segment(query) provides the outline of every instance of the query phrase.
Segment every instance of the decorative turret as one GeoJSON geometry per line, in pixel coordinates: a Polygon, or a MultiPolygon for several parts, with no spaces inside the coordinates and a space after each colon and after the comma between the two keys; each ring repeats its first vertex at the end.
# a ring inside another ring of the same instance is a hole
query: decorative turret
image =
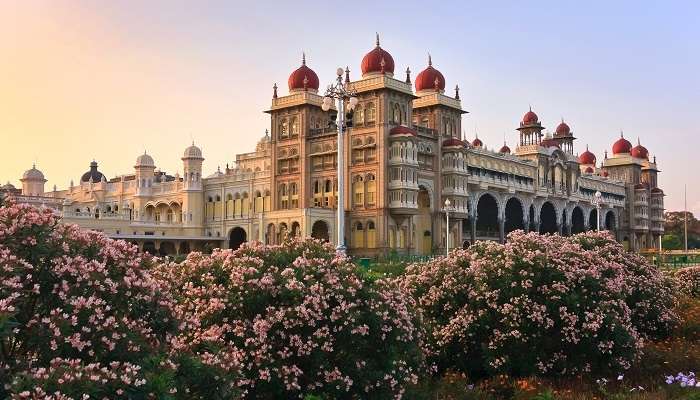
{"type": "Polygon", "coordinates": [[[540,122],[537,115],[533,112],[531,106],[529,110],[524,116],[517,129],[520,133],[520,146],[524,146],[537,144],[541,144],[543,127],[540,122]]]}
{"type": "Polygon", "coordinates": [[[33,164],[32,168],[24,172],[21,180],[22,184],[22,195],[29,196],[44,196],[44,187],[46,180],[43,173],[37,169],[35,164],[33,164]]]}
{"type": "Polygon", "coordinates": [[[154,180],[155,166],[153,158],[144,151],[144,154],[138,156],[134,166],[136,183],[137,187],[136,192],[136,196],[150,196],[154,180]]]}

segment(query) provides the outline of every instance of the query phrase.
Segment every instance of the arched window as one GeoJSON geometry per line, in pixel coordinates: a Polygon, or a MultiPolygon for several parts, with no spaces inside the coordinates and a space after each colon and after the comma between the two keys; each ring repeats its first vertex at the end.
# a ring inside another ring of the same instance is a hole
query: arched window
{"type": "Polygon", "coordinates": [[[292,117],[291,122],[291,134],[294,135],[298,135],[299,132],[298,121],[296,117],[292,117]]]}
{"type": "Polygon", "coordinates": [[[373,221],[368,221],[367,224],[367,230],[366,234],[367,238],[366,243],[366,247],[371,249],[372,248],[376,248],[376,234],[375,225],[373,221]]]}
{"type": "Polygon", "coordinates": [[[364,123],[364,111],[361,105],[359,105],[355,108],[354,113],[354,124],[359,125],[364,123]]]}
{"type": "Polygon", "coordinates": [[[362,248],[365,246],[364,239],[365,231],[364,233],[364,228],[361,222],[357,222],[354,227],[353,242],[355,248],[362,248]]]}
{"type": "Polygon", "coordinates": [[[375,112],[375,106],[373,102],[371,102],[366,105],[365,110],[365,121],[370,122],[374,122],[376,117],[375,112]]]}
{"type": "Polygon", "coordinates": [[[283,137],[287,137],[289,133],[289,126],[287,119],[283,119],[280,125],[280,136],[283,137]]]}
{"type": "Polygon", "coordinates": [[[376,183],[375,176],[372,174],[368,174],[366,177],[366,201],[367,205],[371,207],[375,205],[376,183]]]}
{"type": "Polygon", "coordinates": [[[364,185],[365,185],[363,177],[360,175],[356,175],[353,181],[353,202],[356,207],[364,207],[364,185]]]}
{"type": "Polygon", "coordinates": [[[392,121],[396,124],[401,124],[401,109],[399,104],[395,103],[393,107],[392,116],[392,121]]]}

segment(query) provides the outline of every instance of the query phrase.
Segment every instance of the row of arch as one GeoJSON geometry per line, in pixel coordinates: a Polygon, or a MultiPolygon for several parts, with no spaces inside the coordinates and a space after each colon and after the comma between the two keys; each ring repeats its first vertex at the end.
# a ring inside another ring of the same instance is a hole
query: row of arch
{"type": "MultiPolygon", "coordinates": [[[[286,222],[276,224],[272,223],[267,224],[264,234],[264,244],[280,244],[289,237],[300,237],[302,234],[300,223],[294,220],[289,226],[286,222]]],[[[229,234],[229,248],[236,250],[244,243],[248,241],[248,234],[244,228],[240,227],[234,227],[229,234]]],[[[328,223],[322,220],[316,220],[312,226],[311,237],[325,241],[330,241],[330,229],[328,223]]]]}
{"type": "MultiPolygon", "coordinates": [[[[577,205],[570,209],[563,209],[560,213],[552,202],[544,201],[538,211],[533,203],[527,209],[527,215],[522,201],[516,197],[511,197],[506,201],[501,215],[498,202],[491,193],[483,193],[477,200],[476,208],[472,221],[472,228],[476,237],[502,237],[515,230],[519,229],[544,233],[574,234],[597,229],[598,214],[597,209],[593,208],[586,213],[583,208],[577,205]]],[[[617,229],[616,213],[608,208],[600,221],[600,228],[613,231],[617,229]]]]}
{"type": "Polygon", "coordinates": [[[205,211],[206,218],[213,220],[219,219],[223,216],[230,218],[247,216],[252,213],[259,213],[271,210],[271,194],[269,190],[263,191],[256,191],[253,200],[251,201],[247,192],[237,193],[227,193],[226,198],[224,202],[219,194],[208,196],[205,211]]]}

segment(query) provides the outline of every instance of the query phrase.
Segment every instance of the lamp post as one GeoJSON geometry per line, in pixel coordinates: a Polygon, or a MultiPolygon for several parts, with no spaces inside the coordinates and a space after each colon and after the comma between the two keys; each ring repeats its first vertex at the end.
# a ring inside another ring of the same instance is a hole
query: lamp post
{"type": "Polygon", "coordinates": [[[450,200],[447,198],[444,203],[444,206],[443,211],[445,212],[446,216],[446,256],[449,256],[449,235],[450,231],[449,222],[449,214],[452,209],[450,200]]]}
{"type": "Polygon", "coordinates": [[[337,68],[337,78],[334,84],[328,86],[321,107],[324,112],[329,111],[332,105],[334,100],[337,101],[337,127],[338,131],[337,144],[337,179],[338,183],[337,214],[337,242],[336,251],[345,255],[346,249],[344,241],[344,177],[345,173],[344,168],[344,132],[346,127],[348,128],[352,126],[352,113],[359,100],[355,97],[356,92],[349,87],[349,78],[344,84],[342,78],[344,70],[341,68],[337,68]],[[346,119],[345,110],[345,102],[347,101],[348,114],[346,119]]]}
{"type": "Polygon", "coordinates": [[[596,215],[597,219],[596,224],[597,230],[599,233],[600,229],[600,207],[602,200],[602,194],[600,191],[596,191],[594,195],[593,203],[595,204],[597,212],[596,215]]]}

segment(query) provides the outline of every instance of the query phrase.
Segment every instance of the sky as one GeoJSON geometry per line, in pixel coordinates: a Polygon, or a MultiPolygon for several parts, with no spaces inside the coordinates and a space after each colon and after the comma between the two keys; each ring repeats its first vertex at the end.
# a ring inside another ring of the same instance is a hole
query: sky
{"type": "Polygon", "coordinates": [[[409,66],[413,77],[427,65],[427,53],[432,55],[433,65],[445,75],[449,95],[458,83],[463,108],[468,111],[461,122],[467,138],[472,141],[475,130],[488,147],[499,148],[505,138],[511,148],[516,144],[518,123],[530,105],[552,132],[563,117],[574,131],[578,153],[588,147],[601,159],[622,131],[635,145],[638,137],[655,157],[662,172],[659,180],[668,210],[682,210],[686,184],[688,209],[700,216],[700,179],[698,173],[700,146],[700,2],[577,1],[356,1],[349,2],[273,1],[155,1],[0,0],[0,184],[9,181],[19,187],[21,174],[35,163],[48,179],[46,189],[67,187],[72,179],[76,182],[94,158],[108,177],[131,173],[137,156],[147,150],[159,168],[170,173],[181,171],[181,152],[193,141],[203,149],[205,175],[234,161],[236,154],[251,151],[269,125],[269,115],[262,112],[270,106],[274,82],[285,95],[288,75],[300,65],[302,51],[306,53],[308,65],[318,73],[322,88],[330,83],[338,66],[349,66],[352,79],[358,79],[361,58],[374,47],[375,31],[380,34],[382,47],[393,55],[398,79],[409,66]]]}

